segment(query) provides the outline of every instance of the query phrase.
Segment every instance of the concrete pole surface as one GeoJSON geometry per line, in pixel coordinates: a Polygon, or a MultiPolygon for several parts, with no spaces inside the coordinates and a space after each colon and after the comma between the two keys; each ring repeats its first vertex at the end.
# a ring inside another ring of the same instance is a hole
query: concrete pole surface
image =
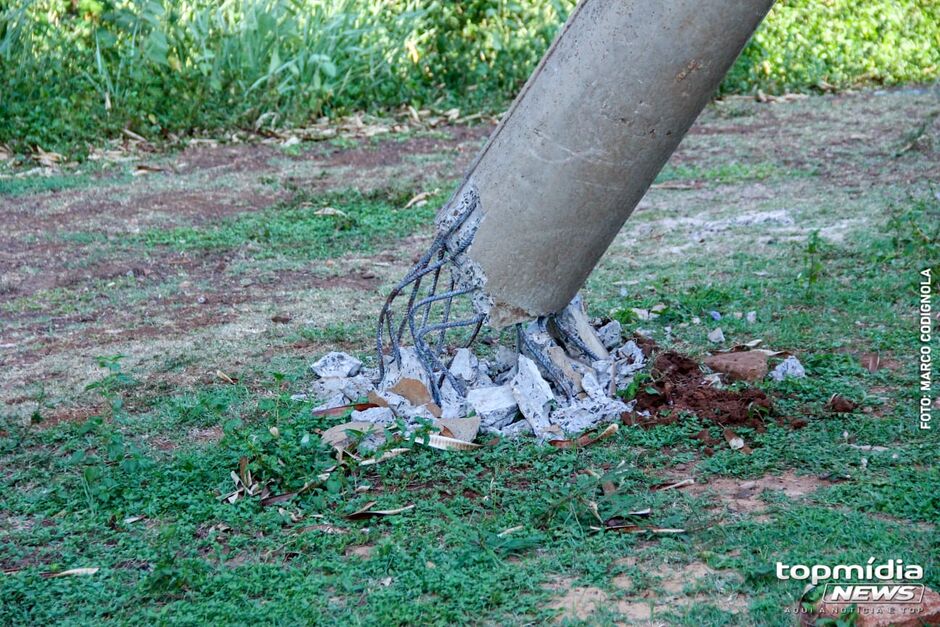
{"type": "Polygon", "coordinates": [[[561,311],[573,298],[709,99],[774,0],[582,0],[477,158],[455,199],[475,188],[482,217],[467,222],[477,230],[467,254],[488,301],[488,323],[495,328],[561,311]]]}

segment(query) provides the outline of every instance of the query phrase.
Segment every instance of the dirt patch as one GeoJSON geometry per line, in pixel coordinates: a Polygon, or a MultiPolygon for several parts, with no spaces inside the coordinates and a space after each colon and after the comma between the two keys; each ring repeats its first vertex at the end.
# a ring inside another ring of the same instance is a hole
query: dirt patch
{"type": "Polygon", "coordinates": [[[548,588],[554,590],[564,590],[563,594],[551,602],[548,608],[561,611],[555,621],[572,620],[586,620],[597,610],[608,603],[608,594],[597,587],[581,586],[571,587],[570,582],[560,581],[549,585],[548,588]]]}
{"type": "MultiPolygon", "coordinates": [[[[686,565],[663,564],[650,574],[658,578],[658,583],[636,595],[625,598],[618,598],[597,587],[572,585],[572,580],[558,579],[546,586],[547,590],[555,591],[560,594],[549,604],[549,608],[560,611],[555,621],[574,620],[588,621],[600,610],[607,608],[623,616],[632,624],[643,625],[667,625],[673,622],[660,617],[668,614],[683,613],[695,607],[708,604],[733,614],[746,610],[747,602],[745,597],[731,590],[732,584],[741,580],[740,576],[732,571],[717,571],[700,562],[694,562],[686,565]],[[684,591],[702,588],[701,583],[707,578],[715,579],[707,594],[699,592],[687,595],[684,591]]],[[[633,586],[632,578],[626,575],[618,575],[611,579],[612,586],[620,590],[629,591],[633,586]]],[[[615,562],[620,565],[635,566],[637,562],[634,557],[615,562]]]]}
{"type": "Polygon", "coordinates": [[[645,417],[632,414],[630,418],[631,424],[637,424],[644,427],[674,423],[683,412],[693,413],[701,419],[723,426],[744,426],[762,431],[764,427],[764,418],[772,409],[772,401],[763,391],[756,389],[730,390],[712,386],[705,379],[699,363],[684,355],[668,350],[656,357],[651,368],[652,382],[637,394],[636,411],[648,411],[650,415],[645,417]]]}
{"type": "MultiPolygon", "coordinates": [[[[307,158],[318,160],[327,159],[331,166],[352,166],[356,168],[372,168],[397,164],[403,161],[406,156],[417,154],[425,154],[450,150],[463,153],[465,143],[481,141],[491,133],[494,127],[488,124],[470,126],[463,125],[448,127],[439,138],[426,136],[409,138],[403,141],[381,141],[376,144],[344,149],[335,149],[325,153],[308,153],[307,158]]],[[[475,152],[477,146],[467,147],[467,152],[475,152]]]]}
{"type": "Polygon", "coordinates": [[[767,510],[769,504],[760,498],[765,491],[781,493],[792,499],[797,499],[810,494],[826,484],[814,476],[798,475],[790,469],[778,476],[767,475],[753,480],[729,478],[714,478],[705,483],[697,483],[683,488],[683,492],[692,496],[713,495],[721,504],[715,507],[725,508],[733,513],[746,514],[758,514],[767,510]]]}

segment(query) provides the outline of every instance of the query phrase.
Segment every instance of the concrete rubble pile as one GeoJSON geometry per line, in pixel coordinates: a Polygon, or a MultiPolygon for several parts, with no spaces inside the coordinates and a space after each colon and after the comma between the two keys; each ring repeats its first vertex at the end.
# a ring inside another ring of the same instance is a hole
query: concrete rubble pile
{"type": "Polygon", "coordinates": [[[589,320],[578,297],[560,314],[569,338],[573,332],[577,341],[564,346],[544,327],[531,322],[520,330],[527,335],[528,346],[538,346],[538,355],[497,344],[486,359],[463,347],[442,356],[451,374],[466,388],[462,395],[442,372],[433,373],[439,386],[439,404],[434,401],[430,376],[413,347],[401,347],[399,364],[386,357],[385,377],[377,383],[378,370],[365,368],[357,359],[344,353],[330,352],[310,366],[317,377],[306,396],[325,401],[313,411],[323,411],[365,401],[371,406],[351,413],[350,421],[385,426],[402,423],[409,432],[424,424],[459,425],[459,421],[472,419],[482,433],[510,437],[533,434],[540,442],[567,439],[604,423],[619,422],[624,413],[632,411],[635,401],[625,403],[617,396],[648,363],[642,351],[633,340],[624,341],[620,322],[589,320]]]}

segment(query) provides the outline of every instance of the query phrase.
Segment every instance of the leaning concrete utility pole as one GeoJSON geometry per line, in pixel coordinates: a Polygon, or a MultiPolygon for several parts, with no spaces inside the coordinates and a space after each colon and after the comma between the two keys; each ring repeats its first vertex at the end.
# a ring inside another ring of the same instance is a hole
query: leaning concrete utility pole
{"type": "Polygon", "coordinates": [[[380,319],[378,349],[398,365],[405,332],[409,332],[417,354],[432,379],[449,380],[445,364],[449,333],[465,330],[464,342],[472,342],[484,323],[497,330],[534,320],[537,324],[519,327],[519,350],[528,349],[553,379],[555,374],[531,335],[546,332],[589,357],[597,357],[596,341],[591,338],[569,306],[606,249],[708,101],[774,0],[581,0],[473,164],[460,187],[437,216],[438,237],[420,262],[391,294],[380,319]],[[410,290],[407,309],[397,321],[394,313],[396,296],[410,290]],[[460,307],[460,299],[472,302],[472,307],[460,307]]]}

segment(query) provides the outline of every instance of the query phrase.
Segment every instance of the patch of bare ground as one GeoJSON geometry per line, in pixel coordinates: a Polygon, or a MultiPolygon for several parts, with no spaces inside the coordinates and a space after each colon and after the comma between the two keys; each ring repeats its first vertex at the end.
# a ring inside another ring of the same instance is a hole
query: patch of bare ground
{"type": "MultiPolygon", "coordinates": [[[[684,565],[662,564],[644,573],[657,581],[648,589],[638,589],[629,575],[618,575],[611,578],[611,586],[616,592],[610,593],[600,588],[591,586],[575,586],[572,579],[555,579],[545,588],[557,594],[548,607],[557,611],[556,621],[572,620],[589,621],[599,612],[609,612],[623,617],[617,624],[652,626],[673,624],[674,616],[683,614],[695,606],[710,605],[733,615],[746,610],[746,598],[733,590],[740,577],[736,572],[726,570],[716,571],[699,561],[684,565]]],[[[618,565],[637,566],[636,558],[620,559],[618,565]]]]}
{"type": "Polygon", "coordinates": [[[702,483],[696,483],[682,488],[682,492],[690,496],[706,496],[714,503],[707,509],[714,513],[736,517],[746,517],[759,523],[770,519],[763,513],[770,507],[763,497],[766,493],[775,493],[782,494],[791,499],[800,499],[809,495],[819,488],[830,484],[814,476],[797,474],[790,469],[779,475],[768,475],[755,479],[739,479],[727,477],[713,477],[702,483]]]}

